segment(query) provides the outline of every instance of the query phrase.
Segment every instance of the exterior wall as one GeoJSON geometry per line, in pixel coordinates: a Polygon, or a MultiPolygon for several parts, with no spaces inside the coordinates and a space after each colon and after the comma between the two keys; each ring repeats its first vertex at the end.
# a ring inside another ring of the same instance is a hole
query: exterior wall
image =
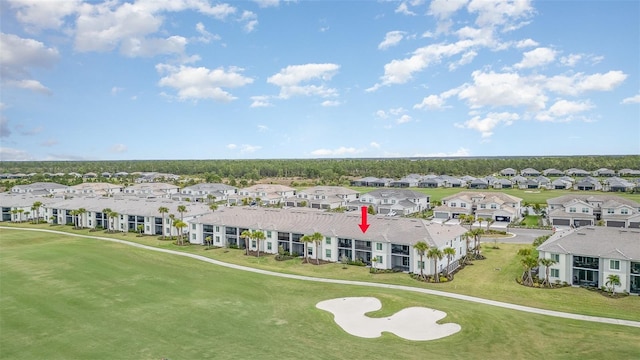
{"type": "Polygon", "coordinates": [[[630,270],[630,262],[626,260],[610,259],[604,258],[601,264],[600,273],[602,277],[600,282],[601,286],[606,286],[607,278],[610,275],[619,275],[621,285],[615,287],[615,291],[618,292],[626,291],[629,292],[630,288],[629,278],[630,270]],[[610,260],[614,260],[619,261],[620,265],[620,270],[610,269],[610,260]]]}

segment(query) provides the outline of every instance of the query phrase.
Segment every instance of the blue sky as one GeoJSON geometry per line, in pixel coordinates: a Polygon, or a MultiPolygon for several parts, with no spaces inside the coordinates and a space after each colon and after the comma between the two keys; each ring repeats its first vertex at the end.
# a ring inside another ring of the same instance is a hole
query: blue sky
{"type": "Polygon", "coordinates": [[[500,1],[496,0],[404,1],[282,1],[274,0],[217,2],[204,0],[70,1],[9,0],[0,2],[1,40],[0,156],[2,160],[229,159],[256,158],[300,158],[640,154],[640,1],[500,1]]]}

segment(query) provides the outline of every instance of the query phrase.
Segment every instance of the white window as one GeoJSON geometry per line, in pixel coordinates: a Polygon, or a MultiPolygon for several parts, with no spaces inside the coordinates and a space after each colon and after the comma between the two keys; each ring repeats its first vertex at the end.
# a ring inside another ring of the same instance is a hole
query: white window
{"type": "Polygon", "coordinates": [[[497,205],[495,204],[491,204],[491,209],[496,209],[497,207],[497,205]]]}
{"type": "Polygon", "coordinates": [[[624,208],[622,209],[621,210],[621,214],[626,215],[628,214],[628,209],[624,208]]]}
{"type": "Polygon", "coordinates": [[[607,214],[613,214],[615,213],[614,209],[609,208],[608,210],[607,208],[607,214]]]}
{"type": "Polygon", "coordinates": [[[560,276],[559,273],[559,269],[557,269],[551,268],[550,271],[550,277],[558,278],[560,276]]]}
{"type": "Polygon", "coordinates": [[[331,245],[331,238],[329,237],[325,237],[325,244],[327,245],[331,245]]]}
{"type": "Polygon", "coordinates": [[[383,257],[381,256],[376,256],[376,261],[378,264],[382,264],[383,262],[383,257]]]}
{"type": "Polygon", "coordinates": [[[467,203],[466,205],[466,203],[461,203],[461,207],[464,208],[466,208],[467,203]]]}
{"type": "Polygon", "coordinates": [[[481,209],[485,209],[486,208],[486,204],[481,204],[480,207],[481,209]]]}
{"type": "Polygon", "coordinates": [[[610,270],[620,270],[620,261],[618,260],[610,260],[610,262],[609,266],[610,270]]]}
{"type": "Polygon", "coordinates": [[[326,249],[325,252],[325,257],[327,258],[331,258],[331,249],[326,249]]]}
{"type": "Polygon", "coordinates": [[[378,251],[382,251],[382,243],[376,243],[376,250],[378,251]]]}
{"type": "Polygon", "coordinates": [[[551,259],[555,261],[557,264],[560,260],[560,258],[559,254],[551,254],[551,259]]]}
{"type": "Polygon", "coordinates": [[[574,207],[570,207],[569,210],[570,213],[574,213],[576,212],[576,208],[574,207]]]}
{"type": "Polygon", "coordinates": [[[271,242],[267,242],[267,250],[272,250],[272,244],[271,242]]]}
{"type": "Polygon", "coordinates": [[[452,207],[456,207],[457,203],[454,202],[449,205],[452,207]]]}
{"type": "Polygon", "coordinates": [[[589,208],[582,208],[582,213],[589,213],[589,208]]]}
{"type": "Polygon", "coordinates": [[[192,240],[196,240],[196,235],[194,232],[192,235],[192,240]]]}
{"type": "Polygon", "coordinates": [[[192,224],[192,230],[196,230],[196,224],[192,224]]]}
{"type": "Polygon", "coordinates": [[[418,261],[418,269],[424,269],[425,267],[425,262],[423,261],[418,261]]]}
{"type": "Polygon", "coordinates": [[[216,236],[215,238],[215,242],[218,243],[220,243],[220,236],[216,236]]]}
{"type": "Polygon", "coordinates": [[[270,238],[268,239],[272,238],[272,235],[271,231],[267,231],[267,238],[270,238]]]}
{"type": "Polygon", "coordinates": [[[216,232],[220,232],[220,227],[218,226],[216,226],[215,229],[216,232]]]}
{"type": "Polygon", "coordinates": [[[308,247],[307,252],[308,255],[313,255],[313,249],[312,247],[308,247]]]}

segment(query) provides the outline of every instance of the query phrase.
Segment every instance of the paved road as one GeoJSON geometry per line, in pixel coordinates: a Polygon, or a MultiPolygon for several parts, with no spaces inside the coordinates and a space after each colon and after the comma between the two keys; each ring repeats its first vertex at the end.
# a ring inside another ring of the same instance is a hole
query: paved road
{"type": "MultiPolygon", "coordinates": [[[[515,236],[507,238],[499,238],[497,242],[510,243],[527,244],[531,244],[535,238],[544,235],[550,234],[553,232],[550,230],[528,229],[514,228],[505,229],[506,231],[515,235],[515,236]]],[[[482,242],[493,242],[492,238],[487,238],[483,236],[482,238],[482,242]]]]}
{"type": "Polygon", "coordinates": [[[525,312],[550,316],[569,319],[634,327],[640,328],[640,322],[636,321],[608,318],[575,314],[536,308],[508,303],[441,291],[397,285],[345,280],[329,279],[287,274],[252,268],[244,266],[226,263],[199,255],[148,246],[128,241],[103,237],[74,234],[52,230],[8,227],[0,226],[0,229],[30,231],[53,233],[68,236],[93,239],[114,242],[143,249],[182,256],[225,267],[255,273],[293,279],[317,282],[371,287],[401,290],[421,293],[478,303],[525,312]]]}

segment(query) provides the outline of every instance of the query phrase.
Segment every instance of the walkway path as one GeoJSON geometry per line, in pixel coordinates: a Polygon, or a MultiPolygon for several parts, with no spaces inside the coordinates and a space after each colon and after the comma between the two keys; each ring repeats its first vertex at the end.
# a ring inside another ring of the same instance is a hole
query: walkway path
{"type": "Polygon", "coordinates": [[[480,298],[466,295],[458,294],[435,290],[398,285],[368,282],[321,278],[281,273],[239,265],[227,263],[216,260],[199,255],[144,245],[129,241],[104,237],[75,234],[53,230],[9,227],[0,226],[0,229],[45,232],[77,237],[108,241],[144,249],[186,257],[229,268],[261,274],[293,279],[318,282],[373,287],[409,291],[450,298],[499,307],[509,309],[531,313],[563,318],[577,320],[628,326],[640,328],[640,322],[636,321],[618,319],[584,315],[542,309],[497,301],[480,298]]]}

